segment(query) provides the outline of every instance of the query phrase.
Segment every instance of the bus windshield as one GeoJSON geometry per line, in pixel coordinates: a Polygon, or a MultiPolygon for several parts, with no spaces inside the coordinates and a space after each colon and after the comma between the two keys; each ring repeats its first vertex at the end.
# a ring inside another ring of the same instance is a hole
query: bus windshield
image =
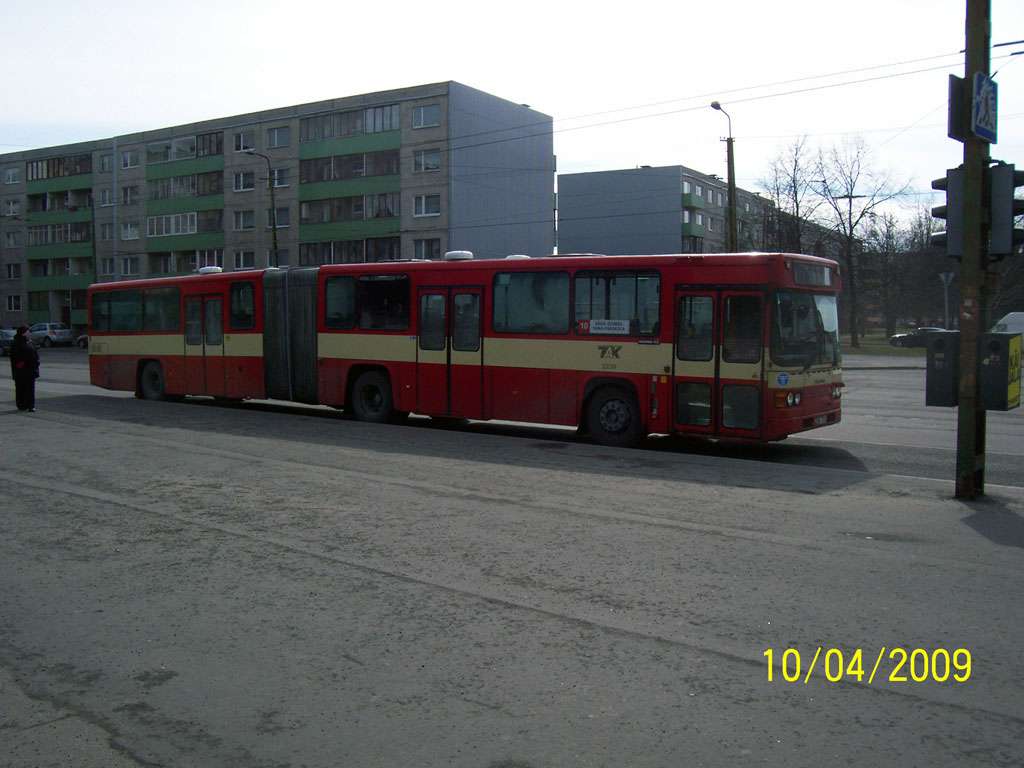
{"type": "Polygon", "coordinates": [[[774,362],[780,365],[807,368],[817,364],[838,365],[841,359],[836,296],[781,291],[776,293],[772,308],[771,331],[771,355],[774,362]]]}

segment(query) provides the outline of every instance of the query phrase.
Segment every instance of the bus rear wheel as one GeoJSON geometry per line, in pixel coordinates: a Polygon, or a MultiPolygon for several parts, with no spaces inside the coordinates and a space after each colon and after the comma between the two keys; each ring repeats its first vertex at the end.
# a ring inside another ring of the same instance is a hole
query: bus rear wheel
{"type": "Polygon", "coordinates": [[[390,383],[387,377],[378,371],[367,371],[357,378],[353,388],[352,397],[352,405],[354,414],[358,420],[367,422],[384,423],[394,420],[395,414],[390,383]]]}
{"type": "Polygon", "coordinates": [[[638,405],[634,396],[624,388],[612,386],[601,388],[592,395],[587,406],[587,424],[590,434],[598,443],[615,446],[629,446],[638,442],[641,436],[641,428],[638,405]]]}
{"type": "Polygon", "coordinates": [[[140,379],[140,391],[143,398],[149,400],[165,400],[166,394],[164,377],[161,365],[158,362],[150,361],[143,367],[140,379]]]}

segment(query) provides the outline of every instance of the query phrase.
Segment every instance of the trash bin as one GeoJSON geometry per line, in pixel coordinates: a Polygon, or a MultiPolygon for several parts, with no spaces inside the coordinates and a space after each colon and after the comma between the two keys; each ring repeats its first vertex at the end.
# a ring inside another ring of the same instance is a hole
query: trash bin
{"type": "Polygon", "coordinates": [[[980,407],[986,410],[995,410],[1004,411],[1019,407],[1020,403],[1021,361],[1021,335],[1012,333],[989,333],[982,334],[979,358],[980,365],[979,388],[980,407]]]}
{"type": "Polygon", "coordinates": [[[926,344],[927,355],[926,372],[926,406],[953,407],[958,406],[959,352],[960,331],[938,331],[929,334],[926,344]]]}

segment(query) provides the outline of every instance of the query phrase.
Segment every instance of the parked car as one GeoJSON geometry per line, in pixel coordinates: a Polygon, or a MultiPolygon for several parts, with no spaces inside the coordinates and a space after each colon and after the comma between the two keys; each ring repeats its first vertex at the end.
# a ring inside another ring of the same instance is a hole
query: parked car
{"type": "Polygon", "coordinates": [[[0,348],[2,348],[2,356],[9,356],[11,345],[15,335],[15,331],[8,329],[0,329],[0,348]]]}
{"type": "Polygon", "coordinates": [[[943,331],[946,329],[935,327],[920,327],[910,332],[898,334],[891,336],[889,342],[893,347],[922,347],[926,346],[928,336],[933,333],[943,331]]]}
{"type": "Polygon", "coordinates": [[[89,338],[88,334],[80,334],[76,340],[76,343],[79,347],[87,349],[89,344],[89,338]]]}
{"type": "Polygon", "coordinates": [[[29,338],[36,346],[69,345],[73,343],[74,339],[71,329],[64,323],[44,323],[33,324],[29,330],[29,338]]]}

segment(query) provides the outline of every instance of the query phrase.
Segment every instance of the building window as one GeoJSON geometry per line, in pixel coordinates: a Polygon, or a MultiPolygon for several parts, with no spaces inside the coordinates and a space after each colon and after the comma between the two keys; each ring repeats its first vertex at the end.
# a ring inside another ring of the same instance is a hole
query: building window
{"type": "Polygon", "coordinates": [[[112,257],[105,257],[101,259],[100,266],[100,275],[113,275],[115,272],[115,259],[112,257]]]}
{"type": "Polygon", "coordinates": [[[271,176],[274,187],[285,187],[289,186],[289,167],[272,169],[271,176]]]}
{"type": "Polygon", "coordinates": [[[250,250],[246,251],[235,251],[234,258],[234,269],[237,270],[253,269],[255,266],[255,251],[250,250]]]}
{"type": "Polygon", "coordinates": [[[713,231],[714,227],[714,221],[713,217],[709,216],[707,218],[707,229],[709,232],[713,231]]]}
{"type": "Polygon", "coordinates": [[[250,130],[240,132],[234,134],[234,152],[240,152],[247,151],[255,149],[255,131],[250,130]]]}
{"type": "Polygon", "coordinates": [[[697,213],[696,216],[696,224],[699,226],[703,226],[704,222],[704,217],[702,213],[697,213]]]}
{"type": "Polygon", "coordinates": [[[4,176],[4,180],[5,184],[15,184],[20,182],[21,176],[21,169],[18,167],[10,167],[5,169],[4,176]]]}
{"type": "Polygon", "coordinates": [[[691,183],[688,181],[684,180],[683,183],[683,193],[688,195],[691,191],[691,183]]]}
{"type": "Polygon", "coordinates": [[[21,263],[12,263],[6,265],[6,278],[10,280],[21,279],[21,263]]]}
{"type": "Polygon", "coordinates": [[[437,126],[440,126],[440,104],[422,106],[413,108],[413,129],[437,126]]]}
{"type": "Polygon", "coordinates": [[[399,119],[399,106],[396,104],[379,107],[373,107],[365,109],[365,118],[364,127],[365,133],[385,132],[395,130],[399,130],[400,126],[399,119]]]}
{"type": "Polygon", "coordinates": [[[113,154],[105,154],[100,156],[100,172],[108,173],[113,171],[113,154]]]}
{"type": "Polygon", "coordinates": [[[431,239],[416,239],[414,242],[414,257],[417,259],[436,260],[440,259],[441,251],[440,239],[433,238],[431,239]]]}
{"type": "Polygon", "coordinates": [[[121,152],[121,168],[124,169],[134,168],[139,166],[139,150],[126,150],[121,152]]]}
{"type": "Polygon", "coordinates": [[[440,170],[440,149],[431,149],[427,150],[414,151],[414,165],[413,169],[414,173],[418,173],[436,171],[440,170]]]}
{"type": "Polygon", "coordinates": [[[139,275],[139,257],[126,257],[122,259],[122,269],[121,274],[125,276],[135,275],[139,275]]]}
{"type": "Polygon", "coordinates": [[[290,126],[282,126],[267,129],[267,148],[273,148],[284,147],[290,144],[290,126]]]}
{"type": "Polygon", "coordinates": [[[689,224],[691,220],[691,214],[690,210],[683,210],[682,215],[682,224],[689,224]]]}
{"type": "Polygon", "coordinates": [[[254,210],[246,210],[244,211],[236,211],[233,215],[235,231],[242,231],[254,229],[254,210]]]}
{"type": "Polygon", "coordinates": [[[157,164],[196,157],[196,139],[193,135],[183,138],[169,139],[151,143],[147,145],[147,164],[157,164]]]}
{"type": "Polygon", "coordinates": [[[22,309],[21,295],[8,295],[6,306],[8,312],[20,312],[22,309]]]}
{"type": "Polygon", "coordinates": [[[204,250],[196,251],[192,258],[197,269],[209,266],[223,267],[223,251],[220,249],[204,250]]]}
{"type": "Polygon", "coordinates": [[[427,216],[435,216],[440,215],[440,195],[416,195],[414,198],[414,217],[427,216]]]}
{"type": "Polygon", "coordinates": [[[7,232],[4,239],[6,249],[7,248],[14,248],[20,246],[20,232],[7,232]]]}
{"type": "Polygon", "coordinates": [[[722,207],[723,203],[723,196],[721,192],[717,192],[717,205],[722,207]]]}
{"type": "Polygon", "coordinates": [[[122,204],[127,205],[137,203],[139,200],[138,186],[126,186],[122,188],[122,204]]]}
{"type": "Polygon", "coordinates": [[[236,173],[234,183],[234,191],[252,191],[255,187],[255,173],[250,171],[246,172],[236,173]]]}
{"type": "Polygon", "coordinates": [[[8,216],[17,216],[20,212],[20,201],[16,199],[11,199],[4,201],[4,213],[8,216]]]}
{"type": "Polygon", "coordinates": [[[136,222],[126,222],[121,224],[121,240],[123,241],[140,239],[140,227],[139,222],[135,221],[136,222]]]}
{"type": "Polygon", "coordinates": [[[214,133],[202,134],[196,136],[196,153],[198,157],[220,155],[223,153],[223,134],[219,132],[214,133]]]}
{"type": "Polygon", "coordinates": [[[702,185],[696,183],[695,188],[695,193],[698,197],[702,197],[703,195],[703,189],[702,185]]]}
{"type": "MultiPolygon", "coordinates": [[[[285,228],[290,226],[290,207],[276,207],[276,228],[285,228]]],[[[272,217],[272,213],[268,208],[267,213],[267,228],[275,228],[275,217],[272,217]]]]}
{"type": "Polygon", "coordinates": [[[114,224],[109,222],[105,223],[101,223],[100,227],[101,235],[101,240],[106,241],[112,241],[114,238],[114,224]]]}
{"type": "Polygon", "coordinates": [[[99,203],[101,207],[114,205],[112,190],[108,189],[101,189],[99,192],[99,203]]]}
{"type": "Polygon", "coordinates": [[[187,234],[194,234],[197,230],[197,215],[195,211],[184,213],[147,217],[147,237],[156,237],[187,234]]]}

